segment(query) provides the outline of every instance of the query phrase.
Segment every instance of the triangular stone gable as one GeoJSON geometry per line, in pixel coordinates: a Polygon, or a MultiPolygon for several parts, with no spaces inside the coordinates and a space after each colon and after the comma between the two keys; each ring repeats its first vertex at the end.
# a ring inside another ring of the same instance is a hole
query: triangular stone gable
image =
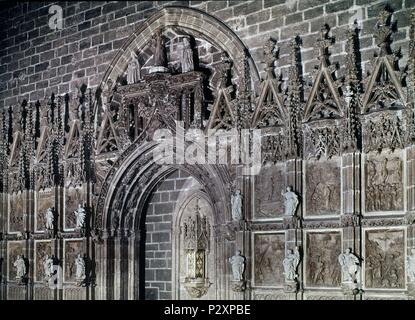
{"type": "Polygon", "coordinates": [[[105,112],[99,135],[97,142],[96,149],[98,154],[120,150],[119,142],[119,138],[115,127],[111,119],[111,115],[107,112],[105,112]]]}
{"type": "Polygon", "coordinates": [[[21,132],[19,131],[14,134],[13,141],[11,148],[10,156],[9,161],[10,166],[17,166],[18,164],[18,162],[20,151],[23,146],[22,142],[23,138],[21,132]]]}
{"type": "Polygon", "coordinates": [[[48,157],[48,150],[49,142],[50,135],[48,127],[43,127],[41,131],[41,133],[38,146],[37,147],[36,154],[36,158],[38,163],[46,162],[48,157]]]}
{"type": "Polygon", "coordinates": [[[381,56],[376,59],[374,69],[369,79],[365,93],[362,100],[362,104],[363,108],[362,112],[365,113],[375,110],[381,110],[393,108],[400,108],[405,106],[405,101],[406,101],[400,81],[397,76],[390,56],[381,56]]]}
{"type": "Polygon", "coordinates": [[[261,93],[259,97],[257,107],[253,119],[252,127],[266,127],[281,126],[285,123],[286,117],[281,100],[278,94],[278,82],[275,78],[271,79],[264,80],[262,87],[261,93]]]}
{"type": "Polygon", "coordinates": [[[217,129],[217,130],[221,129],[230,130],[236,126],[236,121],[231,102],[232,100],[228,93],[226,88],[220,88],[214,103],[212,112],[208,126],[208,129],[217,129]]]}
{"type": "Polygon", "coordinates": [[[343,114],[339,94],[331,76],[331,72],[325,65],[321,64],[312,88],[311,93],[307,101],[304,114],[304,121],[308,121],[322,119],[339,118],[343,116],[343,114]]]}
{"type": "Polygon", "coordinates": [[[74,120],[71,125],[68,136],[68,140],[66,145],[65,154],[66,158],[75,158],[80,156],[80,149],[81,151],[80,145],[81,133],[80,124],[79,120],[74,120]]]}

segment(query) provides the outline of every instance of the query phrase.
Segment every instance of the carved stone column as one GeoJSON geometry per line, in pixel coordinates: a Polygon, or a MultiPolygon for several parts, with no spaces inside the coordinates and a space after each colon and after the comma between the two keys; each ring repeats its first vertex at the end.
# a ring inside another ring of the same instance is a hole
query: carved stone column
{"type": "MultiPolygon", "coordinates": [[[[295,216],[289,217],[284,217],[283,223],[286,230],[286,240],[285,253],[289,250],[293,250],[297,247],[299,247],[301,259],[302,257],[302,249],[303,247],[302,238],[302,202],[301,196],[302,192],[302,159],[291,159],[286,161],[286,185],[291,186],[293,190],[299,197],[300,202],[297,208],[295,216]]],[[[302,258],[297,270],[298,278],[292,283],[286,283],[284,289],[289,300],[294,300],[302,299],[302,285],[303,281],[302,276],[302,271],[303,267],[301,262],[302,258]]]]}
{"type": "MultiPolygon", "coordinates": [[[[360,165],[361,161],[361,157],[360,153],[347,153],[342,156],[342,178],[343,204],[342,213],[340,217],[341,226],[343,230],[343,235],[342,252],[348,249],[361,259],[362,255],[360,243],[361,243],[360,230],[360,215],[361,211],[360,204],[361,193],[360,186],[361,188],[360,173],[361,169],[360,165]]],[[[348,285],[342,286],[344,295],[344,299],[349,300],[359,299],[358,291],[355,290],[348,285]]],[[[362,269],[360,267],[359,272],[356,276],[358,280],[356,285],[357,289],[361,289],[362,269]]]]}
{"type": "MultiPolygon", "coordinates": [[[[409,256],[411,253],[411,249],[415,247],[415,146],[410,146],[406,151],[406,161],[407,193],[407,206],[405,216],[405,223],[407,226],[407,255],[409,256]]],[[[415,283],[411,282],[408,282],[408,295],[410,299],[415,299],[415,283]]],[[[410,280],[408,276],[408,281],[410,280]]]]}

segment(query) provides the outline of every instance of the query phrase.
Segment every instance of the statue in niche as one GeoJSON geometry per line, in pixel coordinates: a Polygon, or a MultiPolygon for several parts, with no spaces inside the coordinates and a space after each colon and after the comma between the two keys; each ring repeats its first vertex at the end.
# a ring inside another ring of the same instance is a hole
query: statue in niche
{"type": "Polygon", "coordinates": [[[85,224],[86,211],[85,210],[82,206],[83,205],[79,204],[77,209],[74,212],[76,219],[76,228],[83,228],[85,224]]]}
{"type": "Polygon", "coordinates": [[[160,28],[156,30],[155,39],[154,60],[154,66],[157,67],[163,67],[165,68],[167,64],[166,52],[166,48],[164,46],[163,36],[161,28],[160,28]]]}
{"type": "Polygon", "coordinates": [[[190,40],[189,38],[185,37],[183,39],[183,45],[181,54],[180,58],[181,64],[182,73],[188,72],[194,70],[193,51],[191,47],[190,40]]]}
{"type": "Polygon", "coordinates": [[[291,188],[290,186],[286,188],[286,192],[281,192],[281,195],[284,197],[285,201],[284,200],[285,207],[285,215],[288,216],[294,216],[296,212],[299,201],[298,197],[296,193],[292,191],[292,186],[291,188]]]}
{"type": "Polygon", "coordinates": [[[25,260],[23,259],[22,255],[17,255],[17,257],[13,265],[16,269],[16,279],[20,281],[22,281],[25,277],[27,273],[26,264],[25,260]]]}
{"type": "Polygon", "coordinates": [[[415,283],[415,248],[411,248],[410,251],[410,255],[408,255],[407,260],[407,272],[409,279],[410,282],[415,283]]]}
{"type": "Polygon", "coordinates": [[[46,223],[46,229],[49,230],[53,230],[54,228],[54,222],[55,216],[54,218],[54,213],[53,209],[49,207],[46,211],[45,217],[46,223]]]}
{"type": "Polygon", "coordinates": [[[140,63],[139,63],[137,54],[133,51],[131,53],[131,58],[128,64],[127,69],[127,84],[131,84],[138,83],[141,79],[141,68],[140,63]]]}
{"type": "Polygon", "coordinates": [[[287,252],[286,256],[283,261],[284,272],[285,280],[288,281],[295,281],[295,280],[298,276],[296,272],[300,259],[300,254],[297,246],[294,250],[290,249],[287,252]]]}
{"type": "Polygon", "coordinates": [[[80,255],[82,254],[78,254],[75,260],[76,270],[76,281],[77,279],[78,283],[82,283],[85,280],[86,276],[85,259],[80,255]]]}
{"type": "Polygon", "coordinates": [[[231,264],[233,276],[233,281],[243,281],[243,276],[245,269],[245,257],[241,255],[241,251],[237,250],[235,255],[228,259],[231,264]]]}
{"type": "Polygon", "coordinates": [[[238,221],[242,220],[243,216],[242,215],[242,197],[240,193],[240,190],[236,190],[231,199],[232,209],[232,218],[234,221],[238,221]]]}
{"type": "Polygon", "coordinates": [[[43,265],[44,269],[45,279],[48,280],[53,276],[54,272],[54,262],[52,257],[48,255],[46,255],[44,259],[43,265]]]}
{"type": "Polygon", "coordinates": [[[343,253],[342,253],[338,256],[338,260],[340,264],[342,272],[342,276],[343,282],[350,283],[355,283],[357,279],[357,274],[360,268],[360,262],[358,257],[353,254],[349,248],[343,253]]]}

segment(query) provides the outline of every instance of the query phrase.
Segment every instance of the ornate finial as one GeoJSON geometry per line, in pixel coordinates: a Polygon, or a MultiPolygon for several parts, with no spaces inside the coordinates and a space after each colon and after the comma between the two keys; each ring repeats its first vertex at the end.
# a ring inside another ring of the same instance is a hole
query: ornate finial
{"type": "Polygon", "coordinates": [[[226,52],[222,52],[221,57],[221,61],[218,65],[218,71],[220,78],[220,80],[219,85],[224,88],[226,88],[228,84],[229,80],[229,75],[231,68],[232,62],[227,53],[226,52]]]}
{"type": "Polygon", "coordinates": [[[290,56],[291,64],[289,68],[287,95],[289,111],[289,121],[288,126],[289,130],[289,134],[287,142],[287,153],[289,157],[296,157],[301,155],[301,131],[298,126],[301,122],[301,91],[301,85],[299,63],[298,59],[301,41],[298,35],[290,42],[290,56]]]}
{"type": "Polygon", "coordinates": [[[413,59],[415,59],[415,10],[413,10],[411,14],[410,20],[411,22],[410,31],[410,35],[409,52],[409,57],[413,59]]]}
{"type": "Polygon", "coordinates": [[[317,43],[319,48],[319,52],[318,57],[320,61],[327,64],[329,54],[328,53],[328,48],[332,45],[333,41],[333,40],[329,35],[330,30],[329,25],[325,24],[321,27],[320,32],[320,37],[317,41],[317,43]]]}
{"type": "Polygon", "coordinates": [[[358,25],[355,21],[352,27],[348,30],[347,34],[346,49],[347,54],[346,59],[346,64],[347,70],[346,81],[348,86],[352,86],[354,89],[358,82],[358,72],[356,62],[356,54],[357,38],[359,30],[358,25]]]}
{"type": "Polygon", "coordinates": [[[267,73],[266,79],[276,78],[274,77],[273,71],[275,66],[275,62],[277,59],[276,45],[277,43],[274,39],[270,38],[264,43],[263,50],[264,54],[265,70],[267,73]]]}
{"type": "Polygon", "coordinates": [[[384,9],[379,13],[377,25],[377,29],[374,36],[375,37],[377,46],[381,49],[380,55],[383,56],[389,54],[390,50],[389,43],[390,45],[390,37],[392,33],[392,29],[390,21],[391,14],[388,10],[384,9]]]}

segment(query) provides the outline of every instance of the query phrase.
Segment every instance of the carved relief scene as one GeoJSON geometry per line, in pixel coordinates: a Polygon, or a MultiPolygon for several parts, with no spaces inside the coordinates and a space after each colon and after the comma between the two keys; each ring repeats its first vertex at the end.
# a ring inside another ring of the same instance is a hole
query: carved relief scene
{"type": "Polygon", "coordinates": [[[338,162],[334,161],[328,162],[307,162],[306,167],[306,176],[305,180],[307,188],[306,195],[306,215],[314,216],[325,215],[336,215],[340,213],[340,168],[338,162]]]}
{"type": "Polygon", "coordinates": [[[84,257],[83,246],[82,240],[65,240],[65,246],[64,251],[65,249],[64,262],[64,282],[68,282],[73,283],[77,282],[77,258],[80,256],[82,259],[84,257]]]}
{"type": "Polygon", "coordinates": [[[9,196],[9,231],[12,232],[19,232],[23,231],[24,227],[24,209],[25,211],[24,205],[25,203],[24,198],[24,194],[21,192],[17,192],[19,193],[14,193],[9,196]]]}
{"type": "Polygon", "coordinates": [[[284,214],[284,204],[283,197],[281,194],[285,189],[285,180],[284,167],[280,165],[263,166],[260,172],[255,178],[255,187],[254,191],[255,201],[255,217],[258,219],[270,219],[280,217],[284,214]]]}
{"type": "Polygon", "coordinates": [[[365,191],[366,197],[365,196],[366,210],[368,212],[391,211],[399,211],[403,210],[403,162],[400,156],[395,154],[389,154],[391,155],[375,156],[370,156],[366,159],[365,166],[365,182],[366,187],[365,191]]]}
{"type": "Polygon", "coordinates": [[[65,219],[64,221],[66,230],[67,229],[72,229],[76,227],[76,216],[75,211],[79,208],[79,204],[83,204],[82,192],[82,188],[76,188],[70,187],[65,189],[65,219]]]}
{"type": "Polygon", "coordinates": [[[269,234],[254,234],[254,242],[253,246],[254,250],[254,280],[255,286],[262,287],[275,287],[282,286],[284,282],[283,269],[283,260],[285,256],[285,234],[281,233],[269,234]]]}
{"type": "Polygon", "coordinates": [[[365,284],[367,288],[389,288],[397,289],[405,287],[405,246],[404,242],[405,238],[404,230],[390,229],[391,230],[384,229],[382,230],[366,230],[365,235],[365,284]]]}
{"type": "Polygon", "coordinates": [[[35,250],[36,254],[35,261],[35,281],[42,282],[46,280],[48,275],[49,277],[53,269],[53,262],[50,266],[50,259],[52,259],[53,254],[52,247],[52,243],[49,241],[35,241],[35,250]]]}
{"type": "MultiPolygon", "coordinates": [[[[55,204],[53,195],[51,189],[47,190],[37,191],[36,208],[36,230],[44,230],[48,228],[48,210],[50,210],[54,211],[55,204]]],[[[52,222],[53,224],[53,220],[52,218],[52,222]]]]}
{"type": "Polygon", "coordinates": [[[337,258],[341,252],[341,236],[340,232],[308,232],[306,235],[306,285],[312,287],[336,287],[340,286],[341,280],[341,273],[340,266],[337,262],[337,258]]]}

